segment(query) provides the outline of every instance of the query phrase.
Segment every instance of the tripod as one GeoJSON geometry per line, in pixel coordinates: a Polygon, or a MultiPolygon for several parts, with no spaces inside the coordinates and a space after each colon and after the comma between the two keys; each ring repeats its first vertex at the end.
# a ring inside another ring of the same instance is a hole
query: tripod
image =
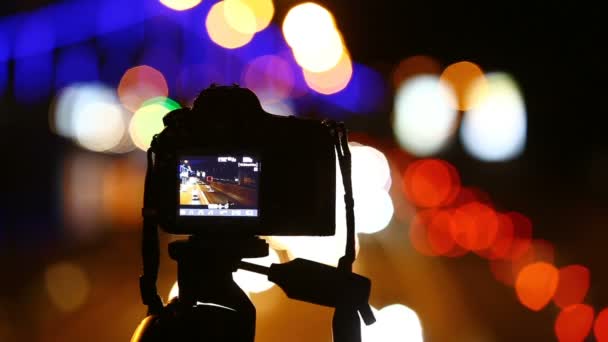
{"type": "Polygon", "coordinates": [[[169,254],[178,264],[179,297],[165,306],[157,293],[156,284],[159,262],[159,245],[154,193],[150,191],[152,178],[151,166],[153,162],[152,151],[148,151],[148,166],[144,196],[142,250],[144,265],[144,274],[140,279],[141,294],[144,304],[148,306],[148,316],[139,325],[132,338],[131,342],[184,341],[220,341],[253,342],[255,335],[255,308],[246,295],[232,279],[232,272],[239,268],[265,275],[285,291],[290,298],[335,308],[332,324],[335,342],[361,342],[361,335],[359,314],[367,325],[376,321],[368,303],[371,285],[370,280],[352,272],[352,264],[355,258],[354,202],[352,194],[350,155],[344,125],[326,121],[336,139],[334,143],[344,182],[347,229],[346,253],[340,260],[337,268],[303,259],[296,259],[286,263],[266,267],[241,261],[242,258],[261,257],[269,254],[266,242],[254,236],[216,235],[204,237],[193,235],[187,240],[172,242],[169,247],[169,254]]]}

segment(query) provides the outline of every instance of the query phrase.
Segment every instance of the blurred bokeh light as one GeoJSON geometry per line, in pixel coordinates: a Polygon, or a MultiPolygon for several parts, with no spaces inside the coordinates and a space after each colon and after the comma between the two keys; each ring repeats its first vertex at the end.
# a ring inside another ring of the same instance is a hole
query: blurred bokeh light
{"type": "Polygon", "coordinates": [[[178,11],[182,11],[190,9],[196,6],[201,3],[202,0],[159,0],[162,4],[174,10],[178,11]]]}
{"type": "Polygon", "coordinates": [[[403,341],[414,342],[424,342],[421,323],[416,312],[404,305],[398,304],[393,304],[378,310],[372,307],[372,309],[377,321],[373,325],[367,326],[363,323],[361,328],[362,342],[399,342],[403,341]]]}
{"type": "Polygon", "coordinates": [[[559,280],[559,273],[554,265],[544,262],[539,262],[528,265],[521,270],[517,276],[515,287],[518,298],[523,305],[534,311],[538,311],[544,308],[551,300],[557,288],[559,280]]]}
{"type": "Polygon", "coordinates": [[[240,33],[247,35],[255,34],[257,31],[257,24],[255,15],[251,8],[241,0],[224,0],[223,3],[224,16],[227,23],[230,27],[240,33]]]}
{"type": "Polygon", "coordinates": [[[256,24],[255,32],[263,31],[270,23],[274,15],[274,5],[272,0],[224,0],[227,1],[237,1],[249,7],[253,13],[255,18],[256,24]]]}
{"type": "Polygon", "coordinates": [[[585,341],[587,337],[590,333],[594,322],[594,311],[591,306],[584,304],[575,304],[562,309],[559,314],[555,322],[554,329],[559,342],[580,342],[585,341]]]}
{"type": "Polygon", "coordinates": [[[283,22],[283,33],[286,40],[292,49],[295,58],[299,65],[303,68],[312,72],[324,72],[336,66],[342,57],[345,49],[340,32],[337,30],[333,16],[328,10],[317,4],[309,2],[298,5],[289,10],[283,22]]]}
{"type": "Polygon", "coordinates": [[[415,55],[402,60],[393,71],[392,78],[392,83],[395,89],[397,89],[407,80],[413,77],[425,75],[440,75],[441,71],[441,65],[439,61],[430,56],[420,55],[415,55]]]}
{"type": "Polygon", "coordinates": [[[608,307],[599,312],[596,318],[593,329],[594,331],[594,335],[598,342],[608,342],[608,307]]]}
{"type": "Polygon", "coordinates": [[[559,269],[559,284],[553,299],[556,305],[563,309],[571,305],[579,304],[583,302],[589,290],[590,284],[590,272],[587,267],[580,265],[568,265],[570,266],[563,267],[559,269]]]}
{"type": "Polygon", "coordinates": [[[283,101],[289,98],[294,87],[295,77],[292,69],[288,62],[279,56],[273,55],[264,55],[257,58],[248,63],[244,71],[242,78],[243,85],[253,91],[264,105],[283,101]]]}
{"type": "Polygon", "coordinates": [[[397,90],[395,97],[393,117],[393,130],[399,144],[405,149],[418,156],[427,156],[438,152],[446,145],[456,128],[457,120],[457,113],[454,108],[457,101],[452,89],[440,80],[438,76],[424,75],[408,79],[397,90]]]}
{"type": "Polygon", "coordinates": [[[131,68],[125,72],[118,86],[117,90],[120,100],[125,107],[132,112],[138,110],[144,102],[152,98],[159,97],[168,97],[168,86],[164,76],[161,72],[147,65],[143,65],[131,68]]]}
{"type": "MultiPolygon", "coordinates": [[[[222,47],[228,49],[235,49],[243,46],[247,44],[252,40],[255,33],[255,30],[246,33],[240,32],[232,27],[228,22],[226,15],[225,2],[217,2],[210,10],[207,16],[205,24],[206,29],[209,36],[213,42],[222,47]]],[[[255,29],[255,18],[249,8],[241,3],[238,3],[242,6],[237,5],[235,6],[241,9],[245,9],[245,13],[249,13],[251,16],[253,28],[255,29]]]]}
{"type": "Polygon", "coordinates": [[[403,178],[403,188],[410,202],[419,207],[436,207],[449,204],[456,196],[460,190],[460,178],[455,168],[445,161],[438,159],[422,159],[408,165],[403,178]]]}
{"type": "Polygon", "coordinates": [[[89,280],[85,272],[76,264],[65,262],[61,262],[49,266],[46,270],[44,276],[47,292],[52,303],[62,312],[72,312],[78,310],[86,301],[89,295],[90,285],[89,280]]]}
{"type": "Polygon", "coordinates": [[[318,93],[327,95],[336,93],[344,89],[351,80],[353,72],[352,62],[349,55],[346,51],[343,51],[342,56],[336,65],[326,71],[320,72],[314,72],[307,69],[303,69],[304,78],[307,84],[310,88],[318,93]]]}
{"type": "Polygon", "coordinates": [[[527,115],[523,97],[515,81],[508,75],[504,73],[488,73],[486,77],[479,78],[473,83],[469,103],[473,104],[471,109],[466,112],[463,119],[460,134],[461,139],[466,150],[476,158],[485,161],[506,161],[517,157],[524,151],[527,133],[527,115]]]}
{"type": "Polygon", "coordinates": [[[129,229],[138,228],[141,221],[141,200],[144,188],[142,180],[145,176],[145,169],[141,160],[130,156],[115,159],[103,170],[102,187],[102,201],[103,205],[102,209],[105,220],[111,224],[114,229],[129,229]]]}
{"type": "Polygon", "coordinates": [[[134,113],[129,126],[130,135],[135,145],[140,149],[145,151],[149,148],[154,135],[161,132],[164,127],[162,119],[168,112],[181,107],[176,102],[170,99],[161,97],[147,101],[134,113]]]}
{"type": "Polygon", "coordinates": [[[473,101],[483,98],[487,91],[487,86],[483,72],[479,66],[469,61],[462,61],[450,65],[441,74],[440,78],[444,83],[449,84],[455,93],[457,100],[457,104],[456,109],[463,111],[472,109],[477,104],[473,101]]]}

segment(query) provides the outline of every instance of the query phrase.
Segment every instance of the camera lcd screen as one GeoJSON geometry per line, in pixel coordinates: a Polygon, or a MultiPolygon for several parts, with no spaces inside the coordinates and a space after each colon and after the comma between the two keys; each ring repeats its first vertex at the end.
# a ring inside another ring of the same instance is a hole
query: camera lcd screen
{"type": "Polygon", "coordinates": [[[179,216],[244,217],[258,217],[259,213],[258,201],[259,197],[259,178],[261,171],[261,162],[254,155],[238,154],[223,154],[221,155],[209,155],[181,156],[177,167],[179,207],[178,212],[179,216]]]}

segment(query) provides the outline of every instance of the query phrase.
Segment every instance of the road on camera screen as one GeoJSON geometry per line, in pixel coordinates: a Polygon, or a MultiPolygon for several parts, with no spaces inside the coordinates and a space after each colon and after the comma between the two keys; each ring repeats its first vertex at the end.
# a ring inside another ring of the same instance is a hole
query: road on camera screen
{"type": "Polygon", "coordinates": [[[196,177],[191,177],[186,184],[182,184],[180,188],[180,205],[197,205],[220,204],[234,203],[238,207],[249,207],[254,206],[256,201],[254,192],[244,187],[233,184],[228,184],[213,182],[208,182],[201,180],[196,177]]]}

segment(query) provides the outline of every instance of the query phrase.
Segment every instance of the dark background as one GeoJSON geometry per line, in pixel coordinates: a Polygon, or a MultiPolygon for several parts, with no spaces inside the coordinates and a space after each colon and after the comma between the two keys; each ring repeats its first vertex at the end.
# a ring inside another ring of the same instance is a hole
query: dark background
{"type": "MultiPolygon", "coordinates": [[[[487,71],[508,71],[521,85],[528,115],[528,131],[525,153],[514,161],[498,163],[483,163],[468,156],[457,141],[438,156],[452,162],[459,170],[464,184],[481,188],[489,194],[497,207],[520,211],[533,220],[535,237],[550,241],[556,246],[556,264],[581,263],[591,270],[591,289],[586,301],[598,310],[608,306],[606,259],[608,215],[608,150],[605,124],[608,75],[605,16],[599,5],[581,2],[545,5],[486,2],[480,5],[461,1],[319,1],[334,14],[354,60],[376,69],[389,79],[391,70],[405,57],[421,54],[434,56],[445,66],[461,60],[473,61],[487,71]]],[[[18,105],[8,91],[1,103],[0,132],[2,189],[0,199],[0,265],[3,271],[0,302],[4,307],[0,320],[6,321],[18,340],[77,340],[83,336],[74,331],[102,332],[98,340],[124,340],[128,330],[144,311],[138,304],[136,278],[139,272],[138,239],[136,228],[117,231],[87,244],[75,244],[64,239],[62,227],[62,208],[57,196],[60,191],[61,157],[77,148],[48,130],[48,102],[35,105],[18,105]],[[72,257],[77,258],[96,270],[93,305],[89,303],[85,314],[55,315],[50,322],[35,312],[50,312],[44,305],[44,289],[36,285],[47,262],[72,257]]],[[[468,341],[554,341],[553,322],[557,312],[553,307],[534,313],[519,304],[510,288],[494,281],[484,260],[471,256],[458,259],[425,259],[406,246],[399,252],[390,237],[399,230],[396,223],[376,237],[362,237],[362,256],[369,262],[360,269],[375,281],[372,304],[381,306],[396,298],[416,309],[421,317],[429,341],[465,341],[465,333],[452,330],[458,325],[443,326],[437,315],[426,315],[422,298],[437,295],[439,299],[457,292],[469,318],[486,336],[469,336],[468,341]],[[456,289],[436,289],[443,294],[419,294],[415,285],[420,276],[439,269],[456,289]],[[426,265],[423,271],[415,262],[426,265]]],[[[322,314],[314,314],[305,305],[289,303],[275,288],[271,294],[262,294],[295,313],[261,323],[262,340],[285,340],[286,334],[268,332],[272,325],[286,324],[298,327],[320,326],[327,338],[331,313],[319,309],[322,314]]],[[[365,133],[378,141],[391,143],[390,110],[371,116],[347,118],[351,130],[365,133]]],[[[37,8],[53,1],[22,0],[2,2],[0,12],[3,16],[37,8]]],[[[296,1],[275,1],[276,10],[273,22],[278,23],[296,1]]],[[[164,292],[171,284],[172,262],[168,261],[159,286],[164,292]]],[[[458,308],[445,308],[446,315],[456,315],[458,308]]],[[[294,330],[305,337],[306,331],[294,330]]]]}

